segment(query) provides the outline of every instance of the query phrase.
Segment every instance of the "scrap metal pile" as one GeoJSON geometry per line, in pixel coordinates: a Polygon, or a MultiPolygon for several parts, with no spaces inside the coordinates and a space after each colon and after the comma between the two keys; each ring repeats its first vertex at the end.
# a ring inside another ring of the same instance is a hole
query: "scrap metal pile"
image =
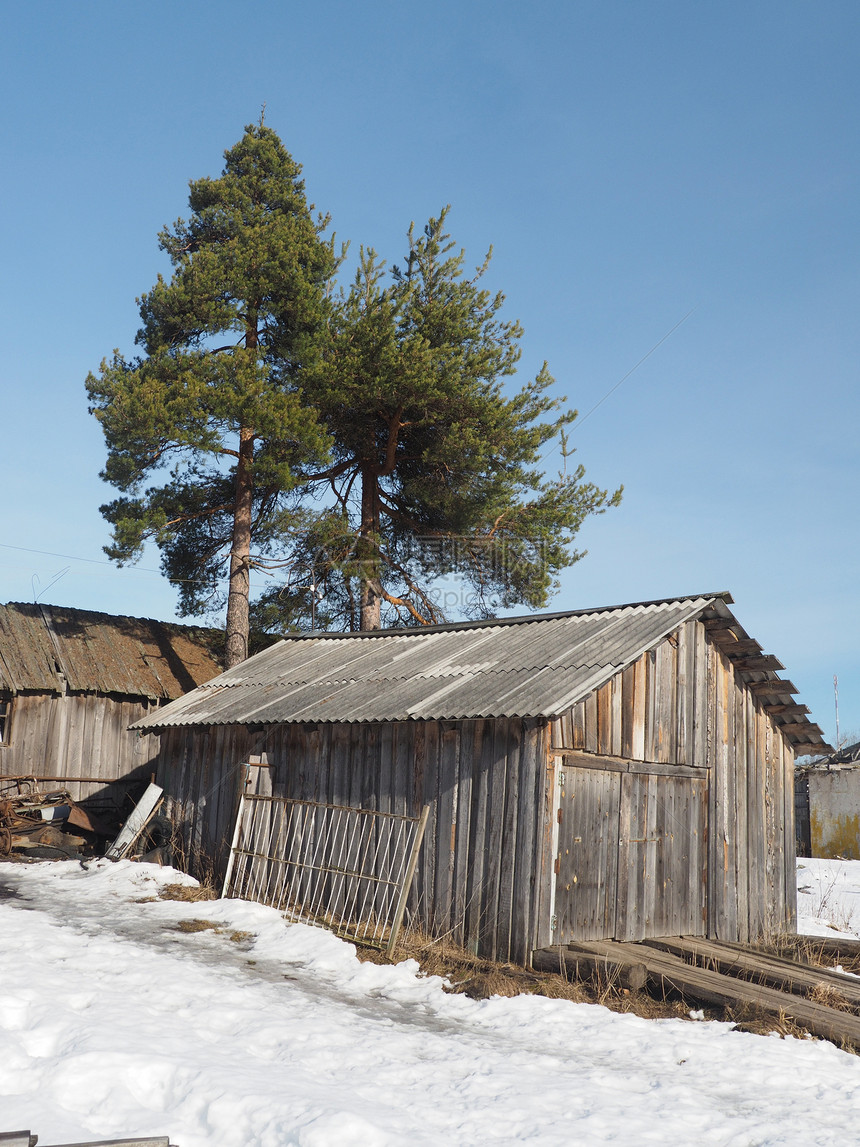
{"type": "Polygon", "coordinates": [[[65,789],[43,790],[35,776],[24,777],[5,777],[0,782],[0,856],[9,856],[13,850],[25,850],[33,854],[40,854],[43,849],[68,855],[92,854],[98,845],[116,832],[79,805],[65,789]]]}

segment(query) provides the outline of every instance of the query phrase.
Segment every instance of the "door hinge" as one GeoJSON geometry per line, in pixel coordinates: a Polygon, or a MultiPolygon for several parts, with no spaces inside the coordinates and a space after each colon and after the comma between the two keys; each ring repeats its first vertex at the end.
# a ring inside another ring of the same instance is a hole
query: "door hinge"
{"type": "Polygon", "coordinates": [[[557,930],[558,924],[558,919],[556,915],[552,915],[550,923],[550,927],[551,931],[557,930]]]}

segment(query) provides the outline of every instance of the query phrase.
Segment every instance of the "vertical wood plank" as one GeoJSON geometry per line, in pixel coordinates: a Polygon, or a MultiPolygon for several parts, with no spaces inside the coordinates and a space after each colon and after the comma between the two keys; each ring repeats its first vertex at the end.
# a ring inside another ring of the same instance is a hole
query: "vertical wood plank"
{"type": "Polygon", "coordinates": [[[595,696],[597,708],[597,752],[606,755],[612,752],[611,738],[612,701],[611,696],[612,684],[611,680],[595,692],[595,696]]]}
{"type": "Polygon", "coordinates": [[[677,632],[677,656],[676,723],[674,732],[675,752],[672,759],[678,764],[687,764],[690,757],[688,738],[690,716],[689,712],[690,694],[690,672],[691,668],[689,623],[684,623],[677,632]]]}
{"type": "Polygon", "coordinates": [[[609,753],[613,756],[622,756],[622,719],[623,697],[623,674],[616,674],[609,683],[611,703],[609,753]]]}
{"type": "Polygon", "coordinates": [[[692,623],[694,627],[694,697],[693,720],[693,758],[687,763],[700,767],[710,767],[713,763],[709,756],[708,730],[711,705],[712,687],[709,672],[708,646],[704,627],[698,620],[692,623]]]}
{"type": "Polygon", "coordinates": [[[646,743],[647,699],[647,654],[637,660],[634,666],[633,724],[632,741],[632,759],[639,761],[645,761],[646,743]]]}
{"type": "Polygon", "coordinates": [[[585,701],[580,701],[572,708],[572,736],[570,744],[576,749],[580,749],[584,750],[586,747],[586,724],[585,701]]]}
{"type": "Polygon", "coordinates": [[[597,753],[599,738],[597,693],[593,690],[581,703],[584,707],[584,726],[585,742],[584,747],[586,751],[597,753]]]}
{"type": "Polygon", "coordinates": [[[634,759],[635,755],[634,746],[634,736],[635,714],[634,706],[635,684],[635,665],[631,665],[622,671],[621,678],[621,755],[627,759],[634,759]]]}
{"type": "Polygon", "coordinates": [[[737,862],[735,881],[737,889],[737,938],[743,945],[750,942],[750,897],[749,804],[748,761],[746,757],[746,719],[744,705],[746,692],[732,667],[732,701],[734,714],[732,740],[729,750],[734,760],[735,784],[735,835],[737,862]]]}
{"type": "Polygon", "coordinates": [[[471,873],[469,867],[470,837],[472,814],[472,790],[475,767],[474,763],[476,722],[471,720],[461,723],[458,765],[458,796],[455,817],[456,832],[453,883],[453,938],[456,943],[465,945],[467,936],[466,923],[466,908],[469,894],[471,873]]]}
{"type": "Polygon", "coordinates": [[[791,933],[796,932],[797,918],[796,839],[794,785],[794,750],[784,741],[783,746],[784,769],[783,774],[784,796],[784,847],[785,869],[784,873],[786,897],[784,922],[785,930],[791,933]]]}
{"type": "Polygon", "coordinates": [[[491,958],[498,958],[499,947],[497,943],[498,929],[501,859],[503,843],[508,739],[506,723],[500,719],[492,721],[492,730],[485,730],[485,736],[491,737],[492,745],[489,773],[487,846],[482,901],[481,934],[479,940],[479,952],[491,958]]]}
{"type": "Polygon", "coordinates": [[[523,965],[529,961],[533,944],[534,930],[534,912],[537,888],[536,850],[535,845],[537,831],[536,816],[541,807],[539,782],[543,775],[543,753],[544,727],[541,721],[529,720],[522,722],[519,765],[516,843],[514,855],[511,958],[523,965]]]}
{"type": "Polygon", "coordinates": [[[518,834],[519,784],[520,779],[523,730],[522,722],[516,718],[505,722],[507,735],[506,758],[506,779],[504,829],[501,844],[501,864],[500,868],[497,946],[497,958],[511,960],[515,864],[516,853],[520,845],[518,834]]]}
{"type": "Polygon", "coordinates": [[[488,877],[486,872],[490,783],[493,757],[493,722],[489,719],[476,721],[474,725],[472,760],[473,775],[472,780],[473,799],[470,817],[469,844],[469,879],[466,890],[465,920],[466,944],[470,951],[477,953],[483,933],[483,917],[485,888],[488,877]]]}
{"type": "Polygon", "coordinates": [[[440,727],[437,803],[437,820],[438,830],[434,879],[435,891],[434,927],[438,933],[450,931],[453,926],[453,882],[456,848],[458,779],[459,770],[460,738],[459,724],[444,722],[440,727]]]}
{"type": "Polygon", "coordinates": [[[746,783],[748,816],[747,821],[747,894],[749,909],[749,937],[752,942],[757,942],[765,933],[765,920],[764,901],[767,894],[762,877],[764,865],[764,795],[757,740],[757,729],[759,721],[758,706],[751,694],[747,693],[745,700],[744,748],[747,772],[746,783]]]}

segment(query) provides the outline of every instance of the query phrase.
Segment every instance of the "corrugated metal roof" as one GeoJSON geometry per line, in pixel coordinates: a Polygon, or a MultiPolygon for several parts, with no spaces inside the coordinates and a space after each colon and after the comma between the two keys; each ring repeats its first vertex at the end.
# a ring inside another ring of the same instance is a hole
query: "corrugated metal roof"
{"type": "Polygon", "coordinates": [[[177,698],[217,675],[221,668],[215,653],[223,637],[216,631],[145,619],[110,615],[64,607],[12,603],[0,606],[0,689],[15,692],[26,690],[60,692],[64,676],[69,690],[164,700],[177,698]]]}
{"type": "Polygon", "coordinates": [[[135,727],[158,728],[192,725],[335,721],[354,722],[506,716],[555,716],[628,665],[686,621],[718,603],[724,610],[723,593],[567,613],[360,634],[311,634],[291,636],[147,718],[135,727]]]}

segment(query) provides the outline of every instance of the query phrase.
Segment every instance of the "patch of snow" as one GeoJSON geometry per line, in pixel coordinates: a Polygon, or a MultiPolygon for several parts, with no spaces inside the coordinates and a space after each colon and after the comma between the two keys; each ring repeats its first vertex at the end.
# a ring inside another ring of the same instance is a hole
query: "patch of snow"
{"type": "Polygon", "coordinates": [[[799,858],[797,862],[798,892],[798,920],[797,929],[800,934],[832,938],[860,939],[860,861],[843,861],[812,858],[799,858]]]}
{"type": "Polygon", "coordinates": [[[745,1145],[800,1147],[857,1141],[860,1060],[820,1041],[760,1038],[717,1022],[651,1021],[589,1005],[528,995],[478,1001],[446,992],[439,977],[422,977],[412,960],[395,966],[360,963],[352,946],[317,928],[287,923],[275,910],[239,901],[183,902],[154,899],[161,884],[188,880],[171,870],[121,861],[0,866],[0,1130],[30,1126],[44,1142],[167,1134],[181,1147],[392,1147],[402,1145],[580,1144],[745,1145]],[[181,923],[204,920],[216,928],[183,933],[181,923]]]}

